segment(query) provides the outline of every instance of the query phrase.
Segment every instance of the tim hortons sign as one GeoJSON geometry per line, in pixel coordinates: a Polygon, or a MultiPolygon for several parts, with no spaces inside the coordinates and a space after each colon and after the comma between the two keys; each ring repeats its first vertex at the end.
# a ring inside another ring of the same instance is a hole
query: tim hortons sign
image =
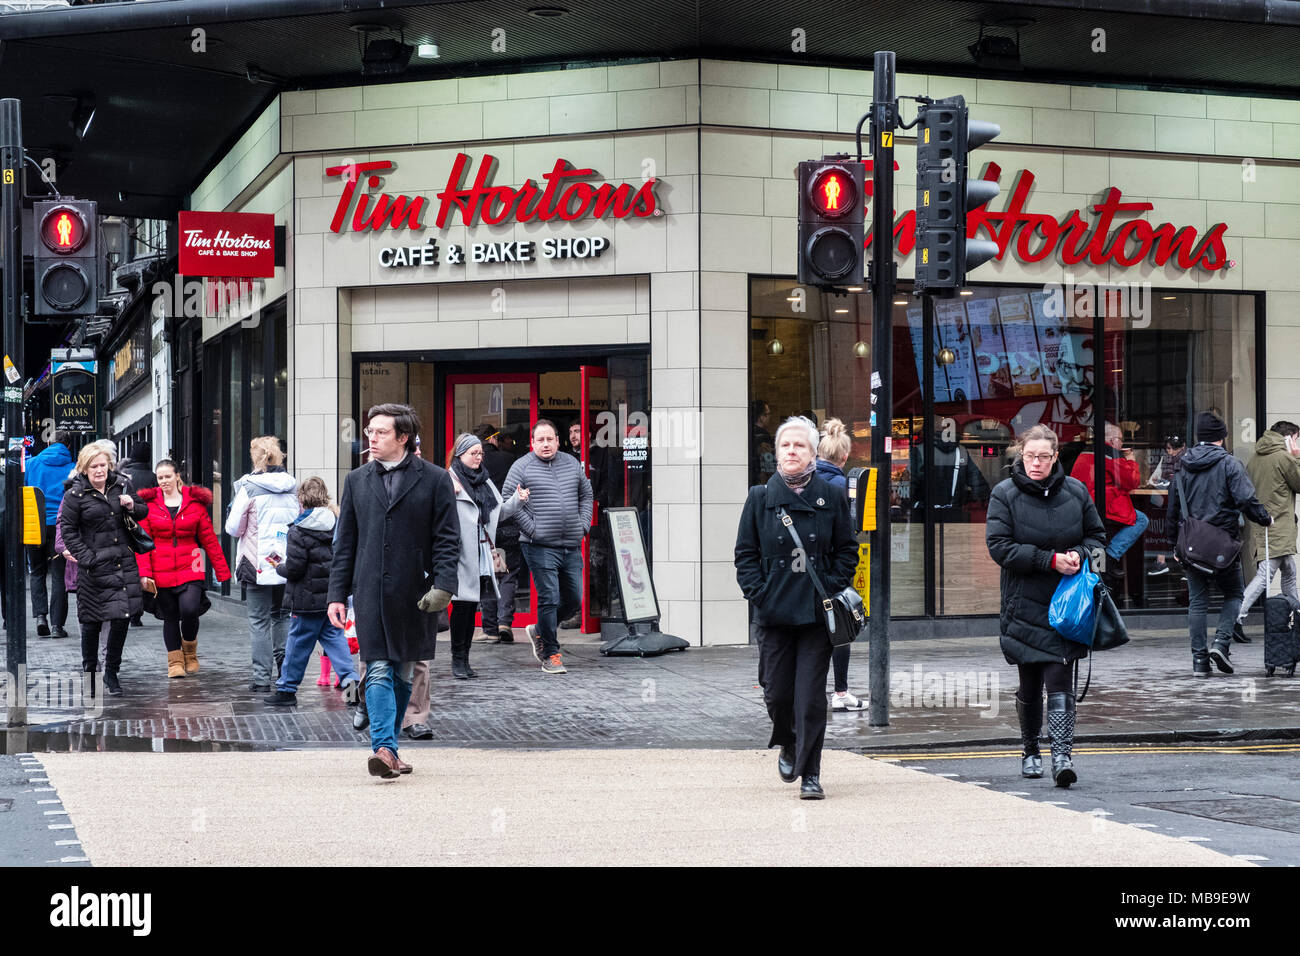
{"type": "MultiPolygon", "coordinates": [[[[654,193],[655,179],[651,178],[637,185],[593,184],[587,180],[597,175],[594,169],[576,167],[563,158],[557,159],[549,172],[542,174],[543,186],[529,178],[519,187],[491,185],[498,161],[493,155],[485,155],[474,173],[472,157],[458,152],[443,190],[435,195],[439,203],[434,223],[441,230],[458,221],[467,226],[508,222],[571,222],[586,218],[628,219],[661,216],[654,193]]],[[[344,185],[329,228],[335,233],[392,230],[423,231],[430,205],[427,197],[374,193],[383,184],[380,174],[396,168],[392,161],[375,161],[334,166],[325,170],[326,176],[341,177],[344,185]],[[357,189],[364,176],[366,185],[357,189]]],[[[539,243],[529,240],[440,245],[432,235],[424,243],[380,248],[377,262],[384,268],[438,266],[441,260],[454,267],[467,263],[530,262],[545,259],[598,258],[611,244],[602,236],[548,237],[539,243]]]]}
{"type": "MultiPolygon", "coordinates": [[[[598,186],[586,181],[598,174],[591,168],[577,168],[563,158],[557,159],[551,171],[542,174],[543,186],[529,178],[519,187],[490,185],[498,159],[485,155],[470,183],[473,159],[462,152],[455,159],[444,189],[436,194],[439,203],[434,221],[439,230],[458,220],[465,225],[561,221],[569,222],[585,218],[646,218],[659,215],[654,190],[657,179],[648,179],[639,185],[602,183],[598,186]]],[[[329,167],[326,176],[343,178],[344,185],[329,229],[334,232],[396,229],[424,230],[429,201],[427,197],[370,193],[382,184],[379,174],[396,168],[392,161],[374,161],[329,167]],[[367,188],[359,191],[358,184],[365,176],[367,188]]]]}
{"type": "MultiPolygon", "coordinates": [[[[1124,201],[1121,189],[1111,186],[1089,211],[1075,209],[1059,216],[1026,210],[1035,179],[1034,173],[1024,168],[1016,176],[1004,211],[997,212],[982,206],[967,213],[968,237],[975,238],[982,233],[998,245],[998,261],[1010,254],[1021,262],[1039,262],[1055,255],[1065,266],[1083,263],[1099,266],[1111,263],[1121,267],[1133,267],[1145,261],[1186,271],[1198,267],[1211,272],[1233,266],[1223,241],[1228,225],[1216,222],[1201,236],[1192,225],[1179,227],[1167,222],[1158,224],[1138,216],[1154,210],[1154,203],[1124,201]]],[[[915,246],[915,211],[907,211],[895,220],[894,235],[899,253],[906,256],[915,246]]],[[[982,178],[997,183],[1003,171],[997,163],[988,163],[982,178]]],[[[871,236],[868,232],[865,245],[870,246],[871,236]]]]}

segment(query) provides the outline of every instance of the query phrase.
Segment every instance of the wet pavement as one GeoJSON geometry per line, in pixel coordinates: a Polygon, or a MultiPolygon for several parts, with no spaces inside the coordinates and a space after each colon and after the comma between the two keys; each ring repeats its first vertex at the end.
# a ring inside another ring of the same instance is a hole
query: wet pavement
{"type": "MultiPolygon", "coordinates": [[[[449,646],[441,641],[433,668],[431,725],[435,739],[415,746],[540,748],[609,747],[753,749],[766,743],[769,727],[756,678],[757,649],[749,646],[696,648],[652,658],[604,658],[590,637],[561,632],[567,675],[544,675],[523,640],[512,645],[474,644],[470,660],[480,677],[465,682],[451,679],[449,646]]],[[[263,692],[249,692],[248,628],[241,608],[219,600],[203,619],[199,640],[200,674],[189,679],[167,680],[160,624],[153,620],[129,633],[121,675],[124,697],[84,700],[81,696],[78,641],[31,638],[28,645],[29,726],[22,733],[0,734],[0,752],[107,750],[269,749],[365,746],[368,737],[351,729],[352,712],[337,689],[316,686],[320,666],[313,656],[293,709],[266,705],[263,692]]],[[[1249,628],[1255,642],[1233,647],[1236,674],[1192,678],[1185,631],[1136,631],[1129,646],[1096,657],[1091,690],[1079,708],[1079,741],[1186,741],[1300,737],[1300,678],[1264,677],[1262,628],[1249,628]]],[[[890,726],[870,728],[867,713],[832,713],[826,740],[830,749],[871,750],[1016,743],[1015,670],[1004,662],[994,637],[897,640],[891,650],[890,726]]],[[[868,680],[868,647],[854,646],[849,689],[865,697],[868,680]]]]}

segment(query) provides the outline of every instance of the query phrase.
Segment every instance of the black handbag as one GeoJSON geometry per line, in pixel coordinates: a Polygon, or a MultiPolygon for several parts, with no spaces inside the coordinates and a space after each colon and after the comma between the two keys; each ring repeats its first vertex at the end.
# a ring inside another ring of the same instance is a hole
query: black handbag
{"type": "Polygon", "coordinates": [[[149,534],[129,515],[123,511],[122,518],[128,545],[135,554],[146,554],[155,550],[155,543],[149,534]]]}
{"type": "Polygon", "coordinates": [[[821,602],[828,639],[833,647],[844,646],[856,640],[868,624],[861,596],[850,585],[831,597],[827,592],[794,526],[793,521],[784,508],[777,508],[777,515],[791,535],[796,548],[807,556],[807,572],[810,576],[821,602]]]}
{"type": "MultiPolygon", "coordinates": [[[[1091,648],[1093,652],[1113,649],[1122,646],[1130,641],[1127,629],[1108,589],[1104,584],[1099,584],[1095,590],[1094,607],[1094,627],[1091,648]]],[[[1083,692],[1077,693],[1078,664],[1076,660],[1075,674],[1076,702],[1080,702],[1085,698],[1090,685],[1092,662],[1092,655],[1089,653],[1089,666],[1083,692]]]]}
{"type": "Polygon", "coordinates": [[[1183,487],[1183,475],[1180,471],[1175,482],[1176,491],[1179,497],[1181,515],[1175,547],[1175,554],[1180,562],[1205,574],[1214,575],[1233,565],[1240,553],[1242,543],[1225,530],[1204,520],[1193,517],[1188,513],[1183,487]]]}

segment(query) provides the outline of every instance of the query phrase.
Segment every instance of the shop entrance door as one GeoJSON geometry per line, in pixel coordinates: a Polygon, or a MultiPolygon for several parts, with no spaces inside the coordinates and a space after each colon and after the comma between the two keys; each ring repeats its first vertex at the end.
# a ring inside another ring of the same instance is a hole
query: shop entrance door
{"type": "MultiPolygon", "coordinates": [[[[538,375],[527,373],[449,374],[446,379],[445,408],[446,442],[449,446],[458,434],[472,431],[486,423],[498,429],[498,447],[516,457],[529,452],[532,428],[538,417],[538,375]]],[[[520,578],[515,598],[515,625],[520,626],[537,623],[536,597],[530,577],[524,573],[520,578]]],[[[448,448],[443,448],[435,460],[438,465],[447,465],[448,448]]],[[[480,615],[475,623],[482,625],[480,615]]]]}

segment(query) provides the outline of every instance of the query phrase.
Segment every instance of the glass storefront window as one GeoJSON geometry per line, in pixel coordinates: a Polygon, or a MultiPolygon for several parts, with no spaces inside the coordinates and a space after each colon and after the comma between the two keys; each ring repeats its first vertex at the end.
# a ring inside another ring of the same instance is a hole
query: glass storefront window
{"type": "MultiPolygon", "coordinates": [[[[1186,606],[1186,587],[1176,565],[1163,515],[1167,494],[1156,466],[1181,442],[1190,443],[1195,413],[1212,408],[1228,423],[1228,450],[1245,459],[1253,446],[1262,383],[1256,378],[1256,297],[1224,293],[1142,291],[1132,300],[1116,291],[1053,292],[1053,287],[979,287],[934,302],[933,333],[927,343],[922,304],[903,288],[893,304],[892,419],[892,612],[895,616],[995,614],[999,604],[999,570],[989,557],[983,536],[990,490],[1009,474],[1014,436],[1036,423],[1049,425],[1060,437],[1062,466],[1077,477],[1096,467],[1096,454],[1135,461],[1138,487],[1098,494],[1099,505],[1117,518],[1145,514],[1149,525],[1111,584],[1122,603],[1143,608],[1186,606]],[[927,362],[934,381],[930,396],[922,389],[927,362]],[[927,420],[933,433],[928,450],[924,442],[927,420]],[[1114,443],[1105,445],[1106,422],[1114,443]]],[[[790,279],[755,278],[751,280],[750,483],[764,482],[773,472],[771,436],[786,416],[805,413],[820,424],[833,415],[844,421],[854,438],[847,468],[870,464],[871,294],[836,295],[799,287],[790,279]]]]}

